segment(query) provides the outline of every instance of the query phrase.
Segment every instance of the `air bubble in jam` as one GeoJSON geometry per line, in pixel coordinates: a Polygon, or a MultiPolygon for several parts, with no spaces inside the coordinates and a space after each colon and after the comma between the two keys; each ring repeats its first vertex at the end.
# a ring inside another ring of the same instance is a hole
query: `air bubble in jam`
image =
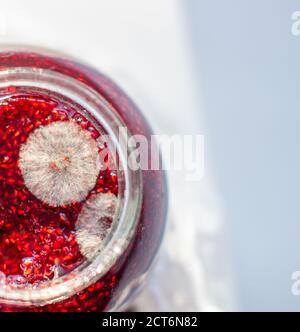
{"type": "MultiPolygon", "coordinates": [[[[35,166],[40,167],[46,155],[33,157],[37,158],[28,167],[29,152],[20,166],[20,150],[26,148],[29,138],[38,130],[43,130],[58,123],[62,129],[66,123],[67,133],[72,127],[82,134],[83,143],[77,140],[77,151],[81,143],[86,152],[87,144],[94,144],[90,151],[96,146],[95,154],[101,153],[102,146],[96,142],[101,136],[101,131],[81,112],[58,98],[41,93],[35,94],[23,92],[14,94],[2,99],[0,103],[0,219],[0,284],[5,284],[15,287],[19,287],[25,284],[36,284],[57,278],[68,273],[78,266],[87,259],[82,252],[77,240],[76,225],[79,216],[86,202],[96,195],[111,195],[116,198],[118,193],[118,184],[116,171],[106,167],[102,169],[92,168],[92,174],[95,178],[86,189],[83,195],[69,197],[65,201],[61,198],[66,192],[59,192],[55,190],[56,180],[61,181],[62,177],[57,176],[63,172],[68,172],[68,167],[76,165],[72,169],[72,175],[83,178],[84,174],[77,174],[85,168],[84,160],[93,162],[97,156],[77,155],[73,158],[67,155],[64,160],[58,159],[49,163],[49,172],[44,173],[44,178],[36,179],[40,171],[29,173],[35,166]],[[24,178],[24,171],[32,179],[37,180],[30,189],[24,178]],[[46,195],[35,195],[38,182],[43,185],[38,190],[46,195]],[[43,199],[43,197],[50,197],[49,190],[53,201],[43,199]],[[51,174],[55,176],[50,179],[51,174]]],[[[42,140],[34,142],[41,145],[36,151],[47,151],[53,154],[53,148],[57,148],[57,156],[60,152],[59,136],[50,137],[50,144],[55,144],[50,148],[42,140]]],[[[111,217],[106,222],[106,228],[113,221],[111,217]]],[[[68,150],[72,145],[72,136],[68,142],[68,150]]],[[[75,189],[81,190],[82,181],[75,189]]],[[[62,173],[65,180],[68,173],[62,173]]],[[[66,183],[67,190],[70,183],[66,183]]],[[[27,151],[32,152],[32,147],[27,151]]],[[[92,175],[87,172],[86,176],[92,175]]]]}

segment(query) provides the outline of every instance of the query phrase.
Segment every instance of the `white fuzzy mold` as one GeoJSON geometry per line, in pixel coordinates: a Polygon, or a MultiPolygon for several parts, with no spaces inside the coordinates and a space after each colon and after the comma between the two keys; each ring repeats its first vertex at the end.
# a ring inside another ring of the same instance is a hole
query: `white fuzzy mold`
{"type": "Polygon", "coordinates": [[[76,239],[81,251],[82,255],[89,259],[93,256],[108,233],[112,223],[116,216],[118,200],[114,194],[110,193],[100,193],[91,197],[84,205],[77,221],[76,226],[76,239]]]}
{"type": "Polygon", "coordinates": [[[81,201],[85,199],[90,191],[95,186],[100,169],[99,157],[97,144],[87,131],[83,129],[76,123],[69,121],[58,121],[45,126],[40,127],[30,134],[27,140],[20,149],[19,164],[25,183],[30,192],[43,202],[55,207],[81,201]]]}

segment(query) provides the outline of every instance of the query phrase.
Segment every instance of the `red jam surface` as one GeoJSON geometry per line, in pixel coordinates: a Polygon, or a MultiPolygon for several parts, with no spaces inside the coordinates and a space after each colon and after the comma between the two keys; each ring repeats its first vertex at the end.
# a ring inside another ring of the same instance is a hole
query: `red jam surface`
{"type": "MultiPolygon", "coordinates": [[[[100,135],[94,126],[81,114],[58,100],[41,95],[23,95],[8,97],[0,102],[0,201],[0,274],[5,274],[7,283],[35,283],[48,280],[69,272],[82,263],[84,258],[81,253],[75,237],[75,224],[82,207],[85,201],[75,202],[66,206],[52,207],[38,199],[28,190],[24,182],[19,166],[19,154],[20,148],[26,141],[29,135],[37,128],[48,125],[56,121],[71,121],[78,124],[95,139],[100,135]]],[[[86,199],[96,193],[112,192],[117,196],[117,172],[107,169],[100,172],[95,186],[86,199]]]]}
{"type": "MultiPolygon", "coordinates": [[[[44,282],[55,277],[58,270],[60,274],[68,273],[84,260],[74,234],[77,219],[84,202],[75,202],[67,206],[52,207],[42,202],[32,195],[26,187],[18,163],[20,147],[25,143],[28,137],[36,128],[58,121],[75,121],[95,139],[101,134],[88,119],[71,107],[54,98],[43,94],[37,95],[33,93],[14,95],[15,90],[12,86],[0,103],[0,271],[13,283],[31,283],[44,282]]],[[[84,290],[64,300],[41,306],[24,306],[0,304],[0,311],[62,311],[100,311],[112,309],[121,297],[125,302],[124,291],[130,284],[129,295],[139,287],[145,273],[149,268],[160,244],[164,228],[166,209],[166,185],[163,171],[142,171],[143,190],[142,209],[139,218],[135,236],[126,251],[122,253],[113,267],[95,283],[87,286],[84,290]]],[[[141,134],[150,139],[151,131],[146,121],[128,96],[104,75],[89,68],[69,60],[28,52],[7,52],[0,55],[0,70],[16,67],[26,67],[46,69],[71,77],[86,85],[102,96],[111,107],[122,119],[132,134],[141,134]]],[[[90,194],[111,192],[117,195],[117,174],[109,169],[100,172],[95,186],[90,194]]]]}

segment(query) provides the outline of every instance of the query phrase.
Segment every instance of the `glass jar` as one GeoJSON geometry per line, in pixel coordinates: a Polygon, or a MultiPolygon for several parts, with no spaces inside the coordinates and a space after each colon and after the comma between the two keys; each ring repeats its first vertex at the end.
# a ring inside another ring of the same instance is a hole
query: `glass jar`
{"type": "Polygon", "coordinates": [[[0,264],[0,311],[84,311],[111,311],[124,309],[145,279],[159,247],[163,235],[166,213],[166,185],[164,172],[157,168],[151,170],[151,159],[158,151],[152,140],[151,131],[147,122],[129,97],[105,75],[72,59],[42,51],[14,50],[0,52],[0,264]],[[149,144],[144,152],[148,155],[148,161],[141,170],[135,151],[137,147],[137,137],[143,136],[149,144]]]}

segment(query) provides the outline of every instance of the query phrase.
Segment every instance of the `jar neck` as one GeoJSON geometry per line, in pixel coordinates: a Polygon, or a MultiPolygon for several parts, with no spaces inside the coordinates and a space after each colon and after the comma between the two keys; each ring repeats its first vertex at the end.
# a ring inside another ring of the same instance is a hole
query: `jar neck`
{"type": "Polygon", "coordinates": [[[59,73],[44,69],[16,67],[8,69],[0,70],[0,99],[12,93],[11,87],[33,91],[42,91],[58,94],[77,104],[99,123],[104,130],[109,141],[109,145],[117,151],[118,161],[118,210],[115,216],[109,233],[98,250],[91,259],[85,261],[78,267],[68,274],[39,285],[25,285],[20,288],[9,287],[0,285],[0,303],[22,306],[44,305],[63,300],[79,292],[92,284],[106,274],[126,250],[132,240],[135,233],[141,209],[142,191],[142,177],[140,167],[128,167],[128,165],[135,165],[136,161],[128,149],[127,142],[127,137],[130,133],[119,130],[126,127],[116,111],[99,94],[79,81],[59,73]]]}

